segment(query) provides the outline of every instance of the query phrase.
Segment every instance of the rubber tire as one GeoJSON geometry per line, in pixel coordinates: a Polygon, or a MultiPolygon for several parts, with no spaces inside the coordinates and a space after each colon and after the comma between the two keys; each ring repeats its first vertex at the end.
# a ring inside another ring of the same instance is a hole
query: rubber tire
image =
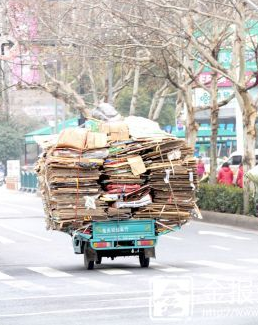
{"type": "Polygon", "coordinates": [[[147,259],[144,254],[140,254],[139,257],[140,266],[142,267],[146,267],[145,268],[149,267],[150,260],[149,256],[147,259]]]}
{"type": "Polygon", "coordinates": [[[102,256],[99,256],[98,254],[96,264],[99,265],[101,264],[102,260],[102,256]]]}
{"type": "Polygon", "coordinates": [[[90,270],[94,269],[94,261],[88,261],[86,251],[87,253],[87,247],[85,244],[84,251],[84,265],[86,269],[90,270]]]}

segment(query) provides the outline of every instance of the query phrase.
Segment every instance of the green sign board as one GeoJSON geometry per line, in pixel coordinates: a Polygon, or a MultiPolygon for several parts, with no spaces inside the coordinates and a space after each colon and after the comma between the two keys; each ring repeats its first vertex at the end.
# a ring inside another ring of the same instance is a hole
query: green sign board
{"type": "MultiPolygon", "coordinates": [[[[250,72],[257,71],[258,69],[256,61],[255,53],[255,49],[253,47],[253,43],[257,45],[258,39],[258,21],[251,20],[247,22],[246,27],[246,34],[247,38],[246,41],[246,45],[245,62],[246,66],[245,70],[250,72]]],[[[219,53],[219,57],[218,60],[221,65],[226,69],[230,69],[230,68],[232,61],[232,51],[231,47],[226,49],[221,49],[219,53]]],[[[211,70],[207,65],[203,70],[203,72],[207,72],[211,71],[211,70]]],[[[195,35],[197,38],[202,37],[201,33],[197,32],[195,35]]],[[[196,61],[195,65],[195,69],[197,69],[200,63],[196,61]]]]}

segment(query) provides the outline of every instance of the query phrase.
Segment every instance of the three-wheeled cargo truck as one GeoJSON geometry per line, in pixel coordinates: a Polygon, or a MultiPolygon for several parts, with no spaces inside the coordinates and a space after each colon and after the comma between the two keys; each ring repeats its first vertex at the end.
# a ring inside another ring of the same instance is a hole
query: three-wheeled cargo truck
{"type": "Polygon", "coordinates": [[[157,230],[156,220],[148,219],[128,219],[126,220],[116,220],[97,222],[92,221],[88,227],[74,231],[72,235],[74,251],[77,254],[84,254],[84,264],[87,269],[94,269],[94,263],[101,264],[103,257],[111,258],[112,260],[116,257],[121,256],[139,256],[140,267],[149,267],[150,257],[155,257],[155,246],[157,243],[159,236],[168,232],[178,230],[181,225],[177,225],[172,228],[168,227],[161,232],[157,230]]]}

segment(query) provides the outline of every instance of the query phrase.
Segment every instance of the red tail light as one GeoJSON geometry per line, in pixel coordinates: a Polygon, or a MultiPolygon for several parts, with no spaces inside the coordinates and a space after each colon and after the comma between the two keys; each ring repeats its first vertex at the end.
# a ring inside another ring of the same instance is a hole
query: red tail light
{"type": "Polygon", "coordinates": [[[137,245],[140,246],[153,246],[154,244],[154,240],[139,240],[138,242],[137,240],[137,245]]]}
{"type": "Polygon", "coordinates": [[[102,248],[111,247],[111,242],[95,242],[94,244],[93,242],[93,246],[96,248],[102,248]]]}

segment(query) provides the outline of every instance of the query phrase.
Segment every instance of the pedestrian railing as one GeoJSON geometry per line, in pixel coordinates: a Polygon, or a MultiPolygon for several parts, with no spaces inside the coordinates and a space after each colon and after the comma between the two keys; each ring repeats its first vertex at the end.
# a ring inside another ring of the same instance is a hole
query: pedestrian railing
{"type": "Polygon", "coordinates": [[[38,182],[36,174],[34,172],[22,171],[21,172],[21,186],[20,190],[22,191],[31,192],[36,192],[38,186],[38,182]]]}

